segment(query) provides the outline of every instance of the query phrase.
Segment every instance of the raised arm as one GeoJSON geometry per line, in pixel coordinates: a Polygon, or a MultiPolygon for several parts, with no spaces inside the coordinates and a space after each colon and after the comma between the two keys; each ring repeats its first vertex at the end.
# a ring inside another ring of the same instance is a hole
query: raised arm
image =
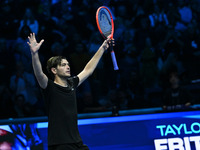
{"type": "Polygon", "coordinates": [[[110,39],[106,39],[108,40],[105,40],[98,50],[93,57],[92,57],[83,70],[83,71],[78,74],[79,80],[79,85],[84,81],[92,74],[101,58],[105,50],[106,50],[110,47],[109,46],[108,42],[110,42],[110,39]]]}
{"type": "Polygon", "coordinates": [[[47,86],[48,79],[46,75],[43,73],[41,63],[39,58],[38,51],[40,47],[44,41],[45,40],[42,40],[38,43],[36,40],[34,32],[33,34],[31,33],[29,37],[28,36],[29,42],[27,42],[30,48],[31,53],[32,57],[32,64],[34,72],[34,73],[39,84],[41,88],[45,89],[47,86]]]}

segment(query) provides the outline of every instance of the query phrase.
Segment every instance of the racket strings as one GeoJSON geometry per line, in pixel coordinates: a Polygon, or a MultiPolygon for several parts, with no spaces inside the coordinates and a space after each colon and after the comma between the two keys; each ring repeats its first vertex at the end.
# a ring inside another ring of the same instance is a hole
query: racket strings
{"type": "Polygon", "coordinates": [[[109,13],[106,9],[102,8],[99,13],[98,18],[100,27],[102,32],[105,37],[108,37],[112,32],[112,28],[111,17],[109,13]]]}

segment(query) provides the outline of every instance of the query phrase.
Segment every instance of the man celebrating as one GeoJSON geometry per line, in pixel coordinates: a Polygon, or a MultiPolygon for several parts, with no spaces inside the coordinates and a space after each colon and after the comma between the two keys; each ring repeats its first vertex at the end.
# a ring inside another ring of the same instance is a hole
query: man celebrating
{"type": "Polygon", "coordinates": [[[48,117],[49,121],[48,126],[48,150],[88,150],[89,148],[83,143],[78,131],[77,118],[76,89],[78,86],[92,74],[102,56],[105,50],[109,48],[110,39],[105,40],[98,50],[85,67],[82,72],[81,72],[76,76],[71,77],[69,63],[65,57],[61,56],[55,56],[50,58],[47,62],[47,71],[53,76],[53,80],[50,79],[43,73],[41,63],[39,59],[38,51],[44,40],[41,40],[39,43],[36,41],[35,34],[32,32],[28,38],[29,40],[28,45],[29,45],[32,57],[32,62],[34,73],[39,84],[42,89],[44,96],[45,100],[45,104],[48,111],[48,117]]]}

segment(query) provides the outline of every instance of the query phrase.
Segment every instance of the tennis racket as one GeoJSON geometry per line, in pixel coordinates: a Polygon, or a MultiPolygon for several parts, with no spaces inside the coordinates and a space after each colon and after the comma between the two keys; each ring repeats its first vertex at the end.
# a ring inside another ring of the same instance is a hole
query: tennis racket
{"type": "Polygon", "coordinates": [[[110,46],[111,50],[111,56],[114,68],[114,70],[119,70],[117,63],[117,62],[114,50],[113,49],[113,45],[112,43],[114,31],[114,23],[112,15],[109,9],[106,6],[102,6],[98,8],[96,14],[96,18],[97,26],[99,30],[99,31],[104,38],[104,39],[111,38],[111,42],[110,46]]]}

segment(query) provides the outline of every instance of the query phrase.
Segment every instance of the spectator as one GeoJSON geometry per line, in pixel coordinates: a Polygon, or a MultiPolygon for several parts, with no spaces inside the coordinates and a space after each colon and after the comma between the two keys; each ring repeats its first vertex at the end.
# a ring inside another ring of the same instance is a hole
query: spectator
{"type": "Polygon", "coordinates": [[[141,56],[141,63],[142,61],[140,72],[141,77],[144,88],[154,88],[158,86],[158,69],[156,63],[155,51],[153,47],[152,48],[151,40],[150,38],[146,38],[145,48],[142,53],[141,56]]]}
{"type": "Polygon", "coordinates": [[[16,5],[15,7],[15,1],[7,0],[4,0],[0,1],[0,7],[1,5],[0,12],[0,34],[1,32],[0,37],[2,38],[6,38],[8,40],[14,40],[16,38],[18,31],[17,29],[19,28],[19,21],[17,16],[17,12],[15,12],[16,8],[15,9],[16,5]]]}
{"type": "Polygon", "coordinates": [[[32,72],[31,65],[31,55],[29,49],[28,51],[27,41],[27,37],[31,32],[30,28],[26,25],[21,28],[20,33],[16,40],[16,43],[14,49],[14,57],[16,62],[17,62],[21,61],[24,65],[26,71],[32,72]]]}
{"type": "Polygon", "coordinates": [[[21,31],[22,27],[27,26],[29,27],[32,33],[34,32],[37,36],[39,29],[39,25],[38,21],[35,17],[31,9],[30,8],[26,8],[25,11],[24,15],[22,19],[20,21],[19,31],[21,31]]]}
{"type": "Polygon", "coordinates": [[[0,85],[7,85],[9,83],[9,79],[8,76],[11,76],[14,64],[14,59],[13,57],[11,48],[8,45],[8,43],[6,39],[4,38],[0,38],[0,75],[1,73],[0,85]]]}
{"type": "Polygon", "coordinates": [[[51,47],[51,54],[55,56],[59,56],[63,55],[64,50],[64,46],[59,42],[54,42],[51,47]]]}
{"type": "Polygon", "coordinates": [[[33,117],[34,115],[34,109],[29,105],[31,104],[28,104],[25,100],[25,99],[24,95],[20,94],[21,95],[16,95],[16,97],[14,99],[14,109],[17,115],[16,117],[18,118],[27,117],[33,117]]]}
{"type": "Polygon", "coordinates": [[[169,79],[169,87],[165,92],[164,96],[163,97],[163,110],[168,111],[182,110],[189,109],[193,102],[192,97],[189,91],[181,86],[180,79],[180,78],[177,71],[176,67],[172,68],[171,67],[168,75],[169,79]]]}
{"type": "Polygon", "coordinates": [[[13,118],[17,117],[16,115],[16,111],[15,113],[14,109],[13,97],[12,94],[13,94],[10,89],[9,87],[5,86],[4,86],[1,92],[0,97],[0,118],[3,119],[13,118]]]}
{"type": "Polygon", "coordinates": [[[25,102],[33,106],[34,105],[36,104],[38,100],[38,96],[39,90],[36,84],[35,77],[34,78],[33,74],[29,73],[24,70],[24,66],[23,66],[22,62],[17,62],[16,65],[16,71],[10,78],[10,87],[14,94],[14,96],[21,95],[23,95],[25,99],[25,102]]]}

